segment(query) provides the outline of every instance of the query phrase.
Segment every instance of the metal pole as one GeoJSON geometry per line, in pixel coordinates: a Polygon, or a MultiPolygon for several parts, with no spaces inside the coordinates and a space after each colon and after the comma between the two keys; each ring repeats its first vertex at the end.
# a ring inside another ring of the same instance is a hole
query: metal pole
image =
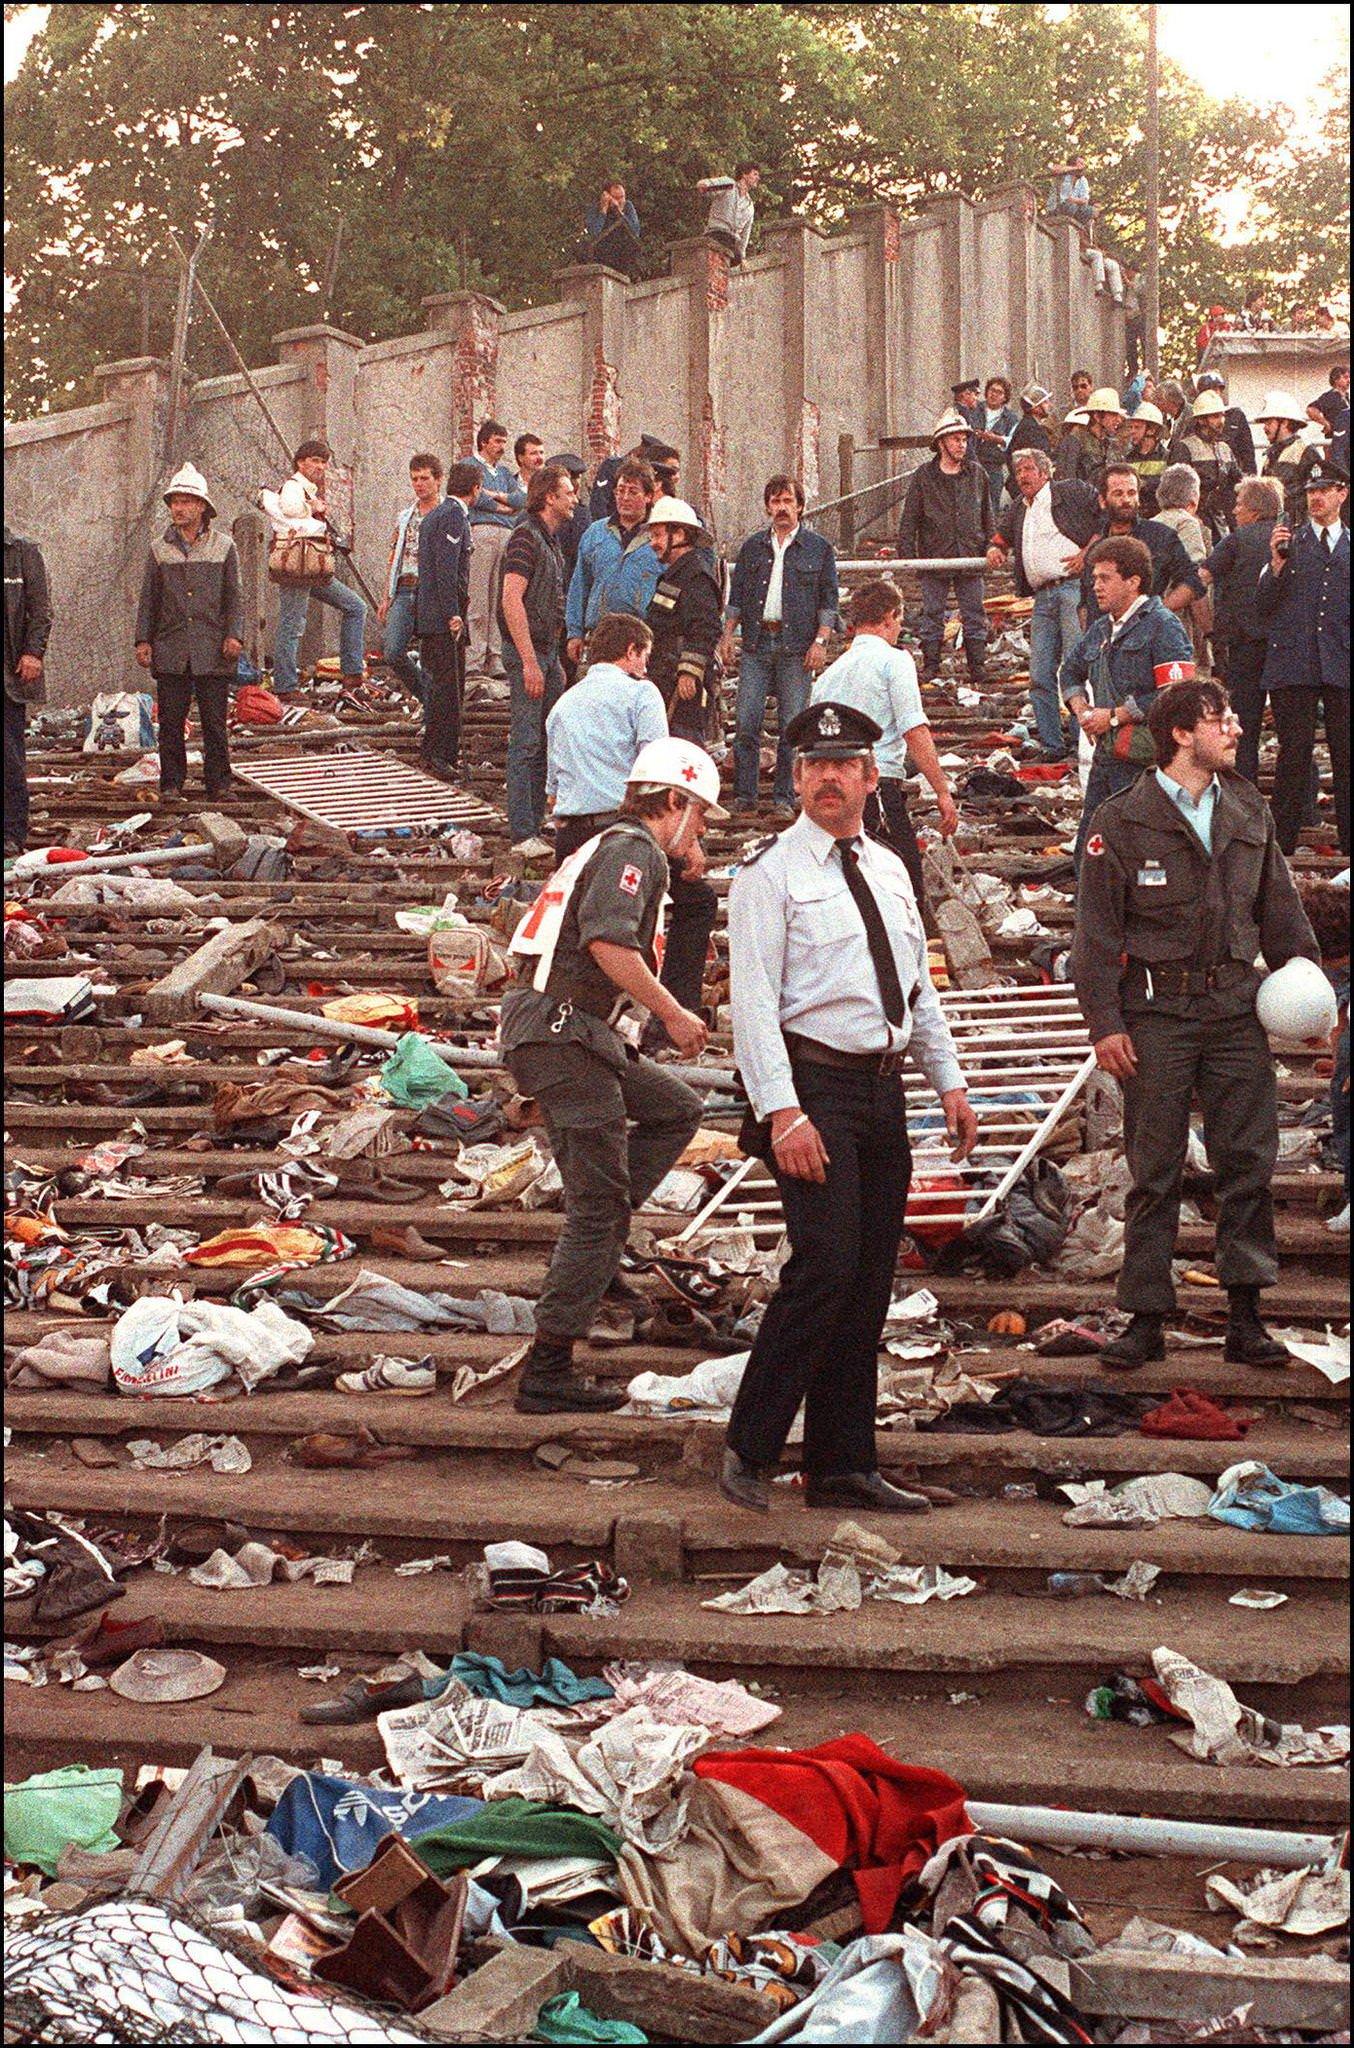
{"type": "Polygon", "coordinates": [[[1325,1865],[1336,1846],[1331,1837],[1282,1831],[1174,1821],[1146,1817],[969,1801],[966,1808],[974,1826],[1026,1844],[1167,1856],[1199,1857],[1294,1869],[1325,1865]]]}
{"type": "Polygon", "coordinates": [[[170,382],[165,432],[165,466],[171,472],[177,468],[184,408],[183,394],[187,340],[191,316],[196,268],[211,232],[209,225],[204,227],[192,255],[186,255],[176,242],[175,246],[182,265],[176,309],[171,362],[170,382]]]}
{"type": "Polygon", "coordinates": [[[851,501],[854,493],[854,436],[843,432],[838,439],[839,461],[838,495],[842,501],[840,515],[840,553],[850,555],[855,544],[855,507],[851,501]]]}
{"type": "Polygon", "coordinates": [[[1160,177],[1158,7],[1150,3],[1147,7],[1147,97],[1145,126],[1146,146],[1146,215],[1144,263],[1144,353],[1146,365],[1154,378],[1159,376],[1160,279],[1159,270],[1159,189],[1160,177]]]}

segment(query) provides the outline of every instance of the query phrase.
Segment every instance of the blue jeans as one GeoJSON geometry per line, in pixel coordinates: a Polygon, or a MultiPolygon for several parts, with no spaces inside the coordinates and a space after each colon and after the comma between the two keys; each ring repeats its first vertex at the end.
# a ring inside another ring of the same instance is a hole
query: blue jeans
{"type": "Polygon", "coordinates": [[[1144,770],[1140,765],[1117,760],[1097,745],[1089,773],[1073,860],[1079,870],[1086,842],[1090,835],[1095,812],[1105,799],[1131,786],[1144,770]]]}
{"type": "Polygon", "coordinates": [[[794,808],[793,754],[784,737],[788,724],[809,702],[811,683],[802,654],[795,654],[775,644],[779,636],[774,636],[755,653],[744,647],[741,655],[736,702],[735,801],[753,806],[757,803],[759,755],[768,695],[774,690],[779,710],[779,738],[774,778],[773,801],[782,808],[794,808]]]}
{"type": "Polygon", "coordinates": [[[306,626],[311,598],[341,613],[340,663],[343,676],[357,676],[363,674],[366,608],[362,596],[334,576],[323,583],[281,588],[273,668],[274,687],[281,696],[292,693],[298,685],[297,665],[300,642],[306,626]]]}
{"type": "Polygon", "coordinates": [[[1063,752],[1067,749],[1058,679],[1060,664],[1082,633],[1077,611],[1081,588],[1077,578],[1069,578],[1063,582],[1044,586],[1035,593],[1029,636],[1031,691],[1039,740],[1046,750],[1063,752]]]}
{"type": "Polygon", "coordinates": [[[513,844],[540,834],[545,819],[547,755],[544,720],[564,690],[564,673],[558,654],[536,658],[545,678],[542,697],[533,699],[526,692],[521,658],[511,636],[503,635],[502,657],[510,686],[510,719],[506,779],[508,823],[513,844]]]}
{"type": "Polygon", "coordinates": [[[970,675],[979,675],[983,669],[988,633],[988,624],[983,602],[984,584],[982,572],[953,574],[949,572],[923,571],[917,573],[921,591],[921,612],[919,635],[925,659],[933,669],[937,664],[943,642],[950,588],[952,584],[963,629],[964,648],[970,675]]]}
{"type": "Polygon", "coordinates": [[[421,703],[424,698],[423,674],[417,651],[410,651],[416,631],[415,623],[417,592],[415,588],[397,590],[391,599],[385,622],[382,649],[384,660],[421,703]]]}

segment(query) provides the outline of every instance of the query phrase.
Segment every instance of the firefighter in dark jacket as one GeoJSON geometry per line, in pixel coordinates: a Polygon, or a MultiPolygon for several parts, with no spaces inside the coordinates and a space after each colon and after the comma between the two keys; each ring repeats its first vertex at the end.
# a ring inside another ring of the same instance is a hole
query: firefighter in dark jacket
{"type": "Polygon", "coordinates": [[[1170,444],[1170,462],[1187,464],[1195,470],[1201,487],[1198,514],[1212,545],[1232,526],[1236,491],[1244,473],[1227,437],[1228,415],[1222,397],[1213,389],[1196,396],[1190,423],[1170,444]]]}
{"type": "Polygon", "coordinates": [[[6,856],[21,854],[26,848],[29,804],[26,776],[26,733],[28,706],[45,701],[44,656],[53,623],[45,562],[37,545],[4,527],[5,601],[4,718],[4,823],[6,856]]]}
{"type": "Polygon", "coordinates": [[[181,798],[187,772],[186,721],[195,695],[202,732],[207,796],[218,797],[230,787],[227,723],[228,690],[243,646],[244,612],[238,556],[229,532],[212,527],[216,514],[204,477],[192,464],[184,464],[163,493],[172,523],[152,545],[143,580],[136,626],[136,660],[153,672],[157,687],[161,799],[181,798]]]}
{"type": "Polygon", "coordinates": [[[1270,1367],[1286,1365],[1288,1354],[1259,1321],[1258,1293],[1278,1278],[1270,1182],[1279,1150],[1275,1074],[1267,1036],[1256,1015],[1257,953],[1274,970],[1298,955],[1317,961],[1318,948],[1261,796],[1233,767],[1240,728],[1220,684],[1190,680],[1159,691],[1147,716],[1158,767],[1100,806],[1082,865],[1070,969],[1099,1065],[1123,1085],[1125,1149],[1132,1179],[1117,1300],[1132,1322],[1099,1356],[1110,1368],[1133,1369],[1165,1356],[1164,1320],[1176,1308],[1172,1272],[1192,1104],[1197,1094],[1217,1198],[1216,1266],[1230,1304],[1223,1357],[1231,1362],[1270,1367]]]}
{"type": "Polygon", "coordinates": [[[719,584],[704,552],[711,539],[694,509],[683,500],[665,496],[656,499],[649,516],[648,538],[663,568],[645,618],[654,636],[648,673],[663,695],[671,734],[703,746],[707,734],[714,684],[716,650],[722,631],[722,599],[719,584]]]}
{"type": "MultiPolygon", "coordinates": [[[[905,559],[951,560],[984,556],[995,524],[993,493],[988,474],[972,457],[972,428],[959,411],[951,409],[938,420],[930,439],[936,455],[916,471],[909,482],[899,529],[899,554],[905,559]]],[[[938,673],[948,599],[952,585],[959,610],[970,679],[977,686],[985,681],[985,654],[988,630],[984,606],[982,570],[959,572],[950,570],[918,571],[922,594],[920,681],[930,681],[938,673]]]]}

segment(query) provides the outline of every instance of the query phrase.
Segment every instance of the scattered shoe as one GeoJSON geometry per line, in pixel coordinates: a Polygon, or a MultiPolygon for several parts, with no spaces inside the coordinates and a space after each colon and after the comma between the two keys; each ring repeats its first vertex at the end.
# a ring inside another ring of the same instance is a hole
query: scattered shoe
{"type": "Polygon", "coordinates": [[[355,1678],[334,1697],[302,1706],[299,1716],[302,1722],[313,1725],[353,1725],[373,1719],[389,1709],[423,1703],[425,1682],[421,1674],[414,1673],[402,1679],[382,1683],[361,1677],[355,1678]]]}
{"type": "Polygon", "coordinates": [[[1101,1364],[1114,1370],[1127,1371],[1137,1370],[1148,1363],[1166,1359],[1164,1316],[1156,1314],[1136,1313],[1132,1318],[1127,1329],[1103,1348],[1099,1355],[1101,1364]]]}
{"type": "Polygon", "coordinates": [[[889,1513],[910,1513],[929,1512],[932,1503],[925,1494],[900,1488],[885,1480],[879,1472],[833,1475],[807,1480],[805,1491],[806,1504],[811,1508],[826,1507],[830,1508],[851,1507],[889,1513]]]}
{"type": "Polygon", "coordinates": [[[719,1492],[734,1505],[756,1513],[769,1513],[771,1505],[770,1485],[762,1470],[743,1460],[732,1448],[725,1447],[718,1482],[719,1492]]]}
{"type": "Polygon", "coordinates": [[[1347,1199],[1341,1210],[1326,1221],[1325,1228],[1330,1234],[1348,1236],[1350,1232],[1350,1204],[1347,1199]]]}
{"type": "Polygon", "coordinates": [[[401,1396],[419,1396],[434,1393],[436,1386],[436,1371],[428,1359],[417,1363],[400,1357],[379,1356],[364,1370],[340,1374],[334,1382],[339,1391],[350,1394],[385,1393],[401,1396]]]}
{"type": "Polygon", "coordinates": [[[372,1249],[389,1251],[415,1262],[440,1262],[445,1256],[444,1248],[430,1243],[411,1224],[402,1227],[378,1225],[370,1229],[368,1241],[372,1249]]]}

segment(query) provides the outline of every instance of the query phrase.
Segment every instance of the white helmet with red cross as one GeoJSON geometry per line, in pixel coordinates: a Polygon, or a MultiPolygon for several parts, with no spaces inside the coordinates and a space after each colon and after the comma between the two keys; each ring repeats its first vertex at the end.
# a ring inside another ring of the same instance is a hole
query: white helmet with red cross
{"type": "Polygon", "coordinates": [[[666,737],[649,742],[639,750],[627,779],[628,787],[643,785],[673,788],[702,803],[709,818],[726,819],[729,813],[719,805],[720,779],[717,764],[707,752],[693,743],[680,738],[666,737]]]}

